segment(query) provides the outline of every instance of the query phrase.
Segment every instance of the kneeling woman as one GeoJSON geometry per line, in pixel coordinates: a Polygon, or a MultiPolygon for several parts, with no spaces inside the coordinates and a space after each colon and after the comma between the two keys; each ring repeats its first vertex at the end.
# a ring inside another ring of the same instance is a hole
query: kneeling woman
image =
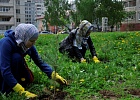
{"type": "Polygon", "coordinates": [[[11,30],[7,30],[4,35],[6,36],[1,39],[0,40],[0,81],[0,92],[8,94],[9,93],[13,90],[16,92],[20,93],[18,94],[22,94],[24,93],[27,98],[32,98],[37,96],[36,94],[26,91],[25,91],[24,87],[28,84],[32,82],[34,77],[31,71],[28,67],[26,63],[24,58],[27,54],[31,57],[34,62],[50,79],[54,79],[55,80],[61,84],[67,84],[67,82],[65,79],[58,75],[58,73],[54,72],[50,65],[49,65],[43,61],[42,60],[38,54],[38,53],[34,45],[36,40],[38,39],[38,37],[39,33],[37,28],[34,25],[30,24],[19,24],[15,29],[15,31],[11,30]]]}

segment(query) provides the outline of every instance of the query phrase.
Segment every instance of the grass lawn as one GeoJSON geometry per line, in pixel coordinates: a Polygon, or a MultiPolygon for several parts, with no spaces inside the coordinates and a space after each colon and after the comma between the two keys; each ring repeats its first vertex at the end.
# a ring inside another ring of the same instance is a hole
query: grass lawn
{"type": "MultiPolygon", "coordinates": [[[[106,99],[113,100],[140,100],[140,32],[112,32],[102,33],[94,32],[96,33],[91,33],[91,37],[97,52],[98,57],[101,62],[99,63],[95,63],[93,62],[89,51],[87,51],[86,56],[87,63],[83,63],[73,62],[66,56],[59,53],[58,49],[58,45],[61,40],[67,36],[67,34],[58,34],[60,35],[52,34],[46,34],[48,35],[40,34],[39,38],[35,44],[42,59],[52,66],[54,70],[55,70],[63,77],[68,80],[69,86],[61,86],[57,83],[51,80],[34,64],[32,60],[30,62],[30,57],[26,55],[26,59],[31,70],[33,71],[35,79],[33,83],[29,85],[26,89],[27,90],[36,94],[39,96],[37,100],[94,100],[102,100],[106,99]]],[[[0,100],[25,100],[25,96],[20,96],[14,92],[7,96],[3,95],[0,96],[0,100]]]]}

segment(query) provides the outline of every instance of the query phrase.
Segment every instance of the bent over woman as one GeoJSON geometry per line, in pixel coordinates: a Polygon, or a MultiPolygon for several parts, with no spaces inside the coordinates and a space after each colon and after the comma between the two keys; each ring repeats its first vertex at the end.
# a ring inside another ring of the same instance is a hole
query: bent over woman
{"type": "Polygon", "coordinates": [[[67,84],[67,82],[65,79],[58,75],[58,73],[54,72],[50,65],[49,65],[42,60],[39,55],[34,45],[36,41],[38,38],[39,34],[38,30],[34,25],[30,24],[19,24],[15,29],[15,31],[11,30],[7,30],[4,35],[4,36],[6,36],[1,39],[0,40],[0,92],[8,94],[9,93],[13,90],[16,92],[20,93],[18,94],[23,94],[28,98],[32,98],[37,97],[37,95],[28,91],[25,91],[24,87],[28,84],[32,82],[33,82],[34,76],[33,78],[33,74],[26,63],[24,57],[28,54],[34,62],[50,79],[54,79],[55,80],[61,84],[67,84]]]}

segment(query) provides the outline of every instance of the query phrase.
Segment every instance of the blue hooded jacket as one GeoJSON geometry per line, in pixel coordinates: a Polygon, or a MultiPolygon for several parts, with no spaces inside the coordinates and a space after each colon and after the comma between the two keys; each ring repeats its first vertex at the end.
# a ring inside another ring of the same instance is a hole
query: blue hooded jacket
{"type": "Polygon", "coordinates": [[[14,34],[15,34],[13,30],[7,30],[4,34],[5,38],[4,36],[1,40],[0,38],[0,92],[1,90],[3,81],[4,82],[9,86],[12,88],[17,84],[17,80],[16,80],[11,72],[10,66],[11,58],[13,53],[19,53],[23,55],[24,56],[28,54],[34,62],[42,71],[46,73],[49,78],[51,78],[52,68],[40,58],[36,49],[35,46],[32,46],[27,52],[23,54],[22,50],[21,48],[17,46],[17,44],[15,40],[14,34]]]}

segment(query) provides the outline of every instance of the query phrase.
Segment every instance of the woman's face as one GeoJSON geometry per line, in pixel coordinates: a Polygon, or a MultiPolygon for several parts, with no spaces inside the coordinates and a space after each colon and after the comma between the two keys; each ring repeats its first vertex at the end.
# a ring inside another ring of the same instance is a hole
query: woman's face
{"type": "Polygon", "coordinates": [[[25,44],[26,47],[28,48],[32,47],[35,43],[37,39],[36,37],[36,39],[28,40],[25,44]]]}

